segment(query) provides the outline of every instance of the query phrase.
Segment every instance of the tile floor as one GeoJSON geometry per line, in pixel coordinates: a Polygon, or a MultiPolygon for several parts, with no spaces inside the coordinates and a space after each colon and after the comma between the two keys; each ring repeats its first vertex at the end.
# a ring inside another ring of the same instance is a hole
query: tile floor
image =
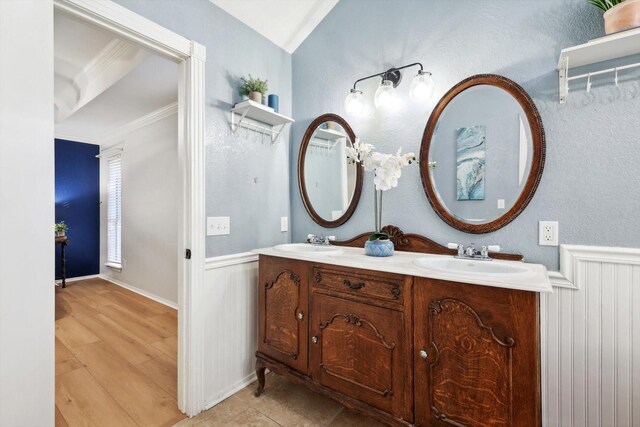
{"type": "Polygon", "coordinates": [[[251,384],[219,404],[191,419],[184,419],[173,427],[236,426],[267,427],[297,427],[310,426],[353,427],[377,427],[383,425],[372,418],[366,417],[345,408],[333,400],[310,391],[306,387],[292,383],[278,375],[271,373],[267,375],[265,391],[260,397],[256,398],[254,394],[256,383],[251,384]]]}

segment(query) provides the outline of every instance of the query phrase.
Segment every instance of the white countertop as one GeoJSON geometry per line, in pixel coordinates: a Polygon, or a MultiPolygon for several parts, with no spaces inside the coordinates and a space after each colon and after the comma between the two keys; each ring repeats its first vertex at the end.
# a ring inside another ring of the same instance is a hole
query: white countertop
{"type": "Polygon", "coordinates": [[[480,274],[462,273],[455,271],[442,271],[429,269],[417,265],[413,262],[420,258],[446,258],[453,259],[453,256],[410,252],[396,251],[392,257],[375,257],[364,255],[364,248],[340,247],[341,252],[325,253],[299,252],[283,252],[270,247],[251,251],[258,254],[277,257],[301,260],[326,264],[421,277],[488,286],[536,292],[553,292],[547,271],[543,265],[513,261],[492,260],[488,261],[469,260],[465,262],[478,263],[503,263],[524,268],[526,271],[512,275],[489,274],[485,273],[480,274]]]}

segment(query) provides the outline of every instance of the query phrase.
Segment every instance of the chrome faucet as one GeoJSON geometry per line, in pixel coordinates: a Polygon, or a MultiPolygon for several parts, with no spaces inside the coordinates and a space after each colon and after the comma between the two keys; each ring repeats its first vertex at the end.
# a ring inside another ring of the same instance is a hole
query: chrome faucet
{"type": "Polygon", "coordinates": [[[318,245],[330,245],[330,242],[336,240],[336,237],[331,235],[332,236],[327,236],[311,234],[308,234],[307,238],[307,242],[311,244],[318,245]]]}
{"type": "Polygon", "coordinates": [[[489,252],[500,252],[501,248],[497,245],[482,246],[480,250],[476,250],[474,243],[472,243],[466,247],[462,244],[450,243],[446,246],[451,249],[457,249],[457,255],[453,256],[456,258],[489,261],[493,259],[489,256],[489,252]]]}

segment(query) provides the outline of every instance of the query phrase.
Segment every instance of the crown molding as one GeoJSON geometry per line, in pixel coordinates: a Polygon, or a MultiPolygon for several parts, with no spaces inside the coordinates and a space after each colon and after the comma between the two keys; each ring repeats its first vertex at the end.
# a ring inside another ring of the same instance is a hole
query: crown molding
{"type": "Polygon", "coordinates": [[[65,88],[55,99],[56,122],[63,121],[117,82],[143,62],[151,54],[137,46],[119,39],[114,39],[92,58],[65,88]]]}
{"type": "Polygon", "coordinates": [[[178,111],[178,102],[175,101],[148,114],[140,117],[128,123],[110,131],[104,134],[100,137],[96,139],[100,145],[112,142],[121,137],[134,131],[154,123],[177,113],[178,111]]]}

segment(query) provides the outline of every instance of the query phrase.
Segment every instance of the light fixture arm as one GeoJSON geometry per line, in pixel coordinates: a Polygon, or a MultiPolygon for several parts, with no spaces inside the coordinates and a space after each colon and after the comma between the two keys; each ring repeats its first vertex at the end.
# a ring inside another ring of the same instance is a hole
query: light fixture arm
{"type": "Polygon", "coordinates": [[[410,64],[399,67],[393,67],[386,71],[378,73],[365,77],[359,79],[355,81],[353,86],[353,90],[356,91],[356,86],[359,82],[370,79],[375,77],[379,77],[383,80],[391,80],[394,84],[394,88],[399,84],[401,79],[401,75],[400,70],[415,66],[420,66],[420,72],[424,71],[423,65],[419,62],[415,62],[410,64]]]}

